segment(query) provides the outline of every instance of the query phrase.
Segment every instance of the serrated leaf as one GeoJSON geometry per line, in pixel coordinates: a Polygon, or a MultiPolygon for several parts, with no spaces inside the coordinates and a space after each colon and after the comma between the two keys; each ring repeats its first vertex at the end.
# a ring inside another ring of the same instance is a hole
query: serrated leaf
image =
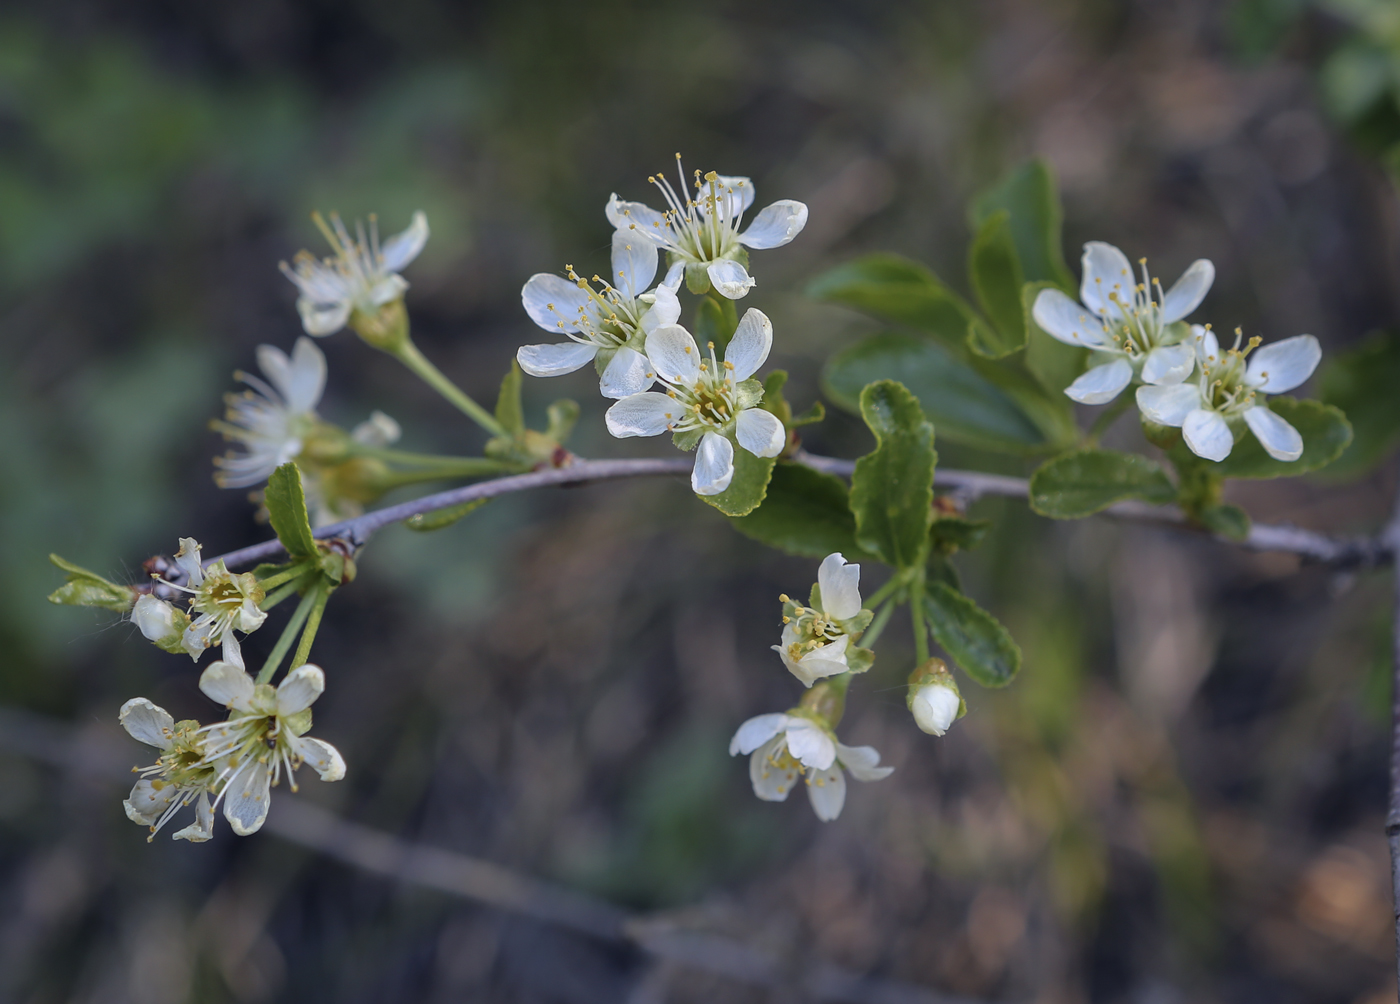
{"type": "Polygon", "coordinates": [[[1024,279],[1010,231],[1008,212],[1000,211],[989,216],[982,224],[969,250],[969,274],[980,305],[991,322],[991,327],[982,326],[973,331],[969,343],[973,351],[988,358],[999,359],[1026,347],[1026,330],[1021,298],[1024,279]]]}
{"type": "Polygon", "coordinates": [[[928,582],[940,582],[960,592],[962,587],[960,575],[955,565],[942,553],[932,553],[928,562],[926,575],[928,582]]]}
{"type": "Polygon", "coordinates": [[[807,293],[815,298],[852,307],[894,324],[911,328],[929,335],[960,354],[965,351],[971,324],[982,323],[970,306],[923,265],[893,254],[872,254],[837,267],[819,276],[808,285],[807,293]]]}
{"type": "Polygon", "coordinates": [[[731,519],[735,529],[753,539],[789,554],[818,558],[840,551],[849,561],[876,560],[855,542],[855,518],[849,507],[848,489],[842,479],[799,464],[781,463],[774,468],[763,503],[746,515],[731,519]]]}
{"type": "Polygon", "coordinates": [[[1400,329],[1373,332],[1358,347],[1330,357],[1320,372],[1320,397],[1323,402],[1341,408],[1353,429],[1353,439],[1350,445],[1327,470],[1328,477],[1347,478],[1364,474],[1392,454],[1400,443],[1400,374],[1400,329]]]}
{"type": "Polygon", "coordinates": [[[950,554],[956,551],[973,549],[981,543],[992,524],[990,520],[974,520],[959,516],[940,515],[936,511],[930,530],[930,540],[935,551],[945,554],[950,554]]]}
{"type": "Polygon", "coordinates": [[[747,515],[762,504],[776,462],[774,458],[759,458],[737,444],[734,448],[734,461],[735,473],[729,487],[717,496],[696,496],[728,516],[738,517],[747,515]]]}
{"type": "Polygon", "coordinates": [[[1124,499],[1137,498],[1156,504],[1168,504],[1176,499],[1176,490],[1162,467],[1144,456],[1114,451],[1089,449],[1077,451],[1051,459],[1037,469],[1030,480],[1029,500],[1032,509],[1042,515],[1058,519],[1080,518],[1102,510],[1124,499]]]}
{"type": "Polygon", "coordinates": [[[112,582],[87,569],[67,561],[56,554],[49,554],[50,562],[68,574],[66,583],[48,595],[48,601],[55,604],[94,607],[125,613],[131,610],[136,600],[136,595],[132,588],[112,582]]]}
{"type": "Polygon", "coordinates": [[[928,582],[924,598],[927,621],[935,641],[973,681],[985,687],[1002,687],[1010,682],[1020,669],[1022,656],[1019,648],[1001,623],[966,596],[943,582],[928,582]]]}
{"type": "Polygon", "coordinates": [[[826,365],[823,380],[825,394],[835,405],[858,414],[860,392],[871,382],[897,378],[914,393],[928,418],[934,422],[940,436],[981,448],[1027,456],[1050,448],[1050,441],[1011,398],[995,384],[929,340],[908,334],[888,332],[870,337],[834,355],[826,365]]]}
{"type": "Polygon", "coordinates": [[[442,529],[452,525],[490,500],[486,498],[472,500],[453,506],[431,512],[415,514],[403,522],[408,528],[416,531],[427,532],[442,529]]]}
{"type": "Polygon", "coordinates": [[[933,424],[929,423],[914,395],[898,381],[886,380],[868,385],[860,395],[861,415],[877,440],[876,450],[856,461],[850,489],[850,505],[856,520],[856,542],[891,566],[902,569],[920,566],[928,553],[933,494],[932,486],[936,461],[933,424]]]}
{"type": "Polygon", "coordinates": [[[1061,243],[1062,212],[1052,172],[1044,160],[1034,159],[1016,168],[992,188],[977,198],[972,204],[971,215],[974,228],[979,228],[989,218],[1002,210],[1009,214],[1009,229],[1025,279],[1034,282],[1049,282],[1069,293],[1074,290],[1074,281],[1065,264],[1061,243]]]}
{"type": "Polygon", "coordinates": [[[296,557],[311,556],[317,553],[316,543],[309,520],[299,470],[294,462],[289,462],[277,468],[269,478],[264,494],[265,503],[273,529],[289,555],[296,557]]]}
{"type": "Polygon", "coordinates": [[[522,400],[523,373],[518,363],[513,359],[510,368],[502,379],[495,408],[495,417],[511,438],[518,439],[523,435],[525,428],[522,400]]]}
{"type": "Polygon", "coordinates": [[[1290,462],[1276,460],[1269,456],[1251,432],[1246,431],[1225,461],[1215,462],[1196,457],[1183,442],[1178,442],[1169,453],[1174,462],[1203,465],[1208,470],[1220,476],[1245,479],[1268,479],[1298,475],[1323,468],[1343,454],[1353,437],[1350,424],[1338,408],[1313,400],[1302,400],[1289,397],[1271,397],[1267,399],[1269,409],[1293,426],[1303,438],[1304,449],[1300,459],[1290,462]]]}

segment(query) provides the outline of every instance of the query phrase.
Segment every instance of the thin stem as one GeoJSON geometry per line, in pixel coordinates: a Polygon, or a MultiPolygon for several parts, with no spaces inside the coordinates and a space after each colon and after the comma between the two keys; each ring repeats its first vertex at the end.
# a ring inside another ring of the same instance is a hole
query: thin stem
{"type": "Polygon", "coordinates": [[[312,590],[315,595],[315,600],[296,652],[289,667],[289,672],[306,663],[316,634],[319,628],[329,596],[333,589],[328,579],[323,577],[312,590]]]}
{"type": "Polygon", "coordinates": [[[916,662],[920,666],[929,659],[929,641],[923,605],[924,583],[921,577],[911,585],[910,594],[911,619],[913,628],[916,662]]]}
{"type": "Polygon", "coordinates": [[[870,597],[865,602],[865,606],[872,609],[906,583],[897,572],[870,597]]]}
{"type": "Polygon", "coordinates": [[[297,632],[305,621],[316,599],[317,589],[308,590],[285,627],[281,636],[256,677],[256,683],[269,683],[273,675],[295,639],[297,632]]]}
{"type": "Polygon", "coordinates": [[[425,357],[411,340],[406,339],[392,353],[409,368],[455,406],[493,436],[509,436],[494,416],[459,388],[425,357]]]}
{"type": "Polygon", "coordinates": [[[870,625],[862,635],[859,640],[861,647],[869,649],[875,644],[885,627],[898,604],[892,599],[884,604],[876,613],[870,625]]]}
{"type": "Polygon", "coordinates": [[[1135,399],[1131,394],[1123,393],[1106,407],[1094,422],[1085,438],[1085,447],[1097,447],[1101,437],[1126,410],[1134,403],[1135,399]]]}
{"type": "Polygon", "coordinates": [[[258,580],[259,585],[265,590],[279,586],[293,579],[302,577],[308,570],[307,564],[300,562],[291,567],[267,578],[258,580]]]}
{"type": "Polygon", "coordinates": [[[297,592],[303,585],[306,577],[314,572],[314,569],[302,568],[299,572],[299,576],[296,580],[288,582],[265,597],[259,608],[265,612],[280,604],[283,600],[297,592]]]}

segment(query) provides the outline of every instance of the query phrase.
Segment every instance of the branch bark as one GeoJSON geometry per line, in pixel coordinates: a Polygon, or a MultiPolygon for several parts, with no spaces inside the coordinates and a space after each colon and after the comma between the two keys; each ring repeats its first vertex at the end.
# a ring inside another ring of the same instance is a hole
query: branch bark
{"type": "MultiPolygon", "coordinates": [[[[1396,934],[1397,995],[1400,999],[1400,572],[1396,574],[1394,591],[1392,701],[1392,743],[1390,763],[1390,785],[1386,830],[1391,860],[1393,906],[1396,934]]],[[[1400,546],[1400,485],[1397,490],[1392,517],[1382,537],[1389,546],[1393,555],[1400,546]]]]}

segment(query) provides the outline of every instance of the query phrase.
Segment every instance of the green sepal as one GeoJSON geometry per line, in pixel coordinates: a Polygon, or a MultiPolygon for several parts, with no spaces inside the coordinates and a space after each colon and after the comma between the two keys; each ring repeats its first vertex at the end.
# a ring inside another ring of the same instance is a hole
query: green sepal
{"type": "Polygon", "coordinates": [[[1268,479],[1302,474],[1323,468],[1343,454],[1352,439],[1351,424],[1338,408],[1313,400],[1284,397],[1269,397],[1268,408],[1295,428],[1302,437],[1305,448],[1297,461],[1280,461],[1270,457],[1252,433],[1245,429],[1226,460],[1218,462],[1203,459],[1190,452],[1184,441],[1179,439],[1169,451],[1169,458],[1178,465],[1198,464],[1221,478],[1268,479]]]}
{"type": "Polygon", "coordinates": [[[942,514],[935,509],[933,521],[930,528],[930,538],[932,547],[935,552],[946,555],[962,550],[971,550],[981,543],[992,525],[991,521],[970,519],[960,516],[942,514]]]}
{"type": "Polygon", "coordinates": [[[335,550],[329,550],[322,554],[319,563],[320,572],[335,586],[354,581],[357,569],[354,560],[348,556],[335,550]]]}
{"type": "Polygon", "coordinates": [[[1177,491],[1161,466],[1142,455],[1105,450],[1085,449],[1050,459],[1034,472],[1030,480],[1029,503],[1034,512],[1056,519],[1080,518],[1102,510],[1123,499],[1138,498],[1153,504],[1169,504],[1177,498],[1177,491]]]}
{"type": "Polygon", "coordinates": [[[48,596],[48,601],[55,604],[94,607],[125,613],[131,610],[137,599],[136,591],[131,587],[114,583],[86,569],[69,562],[55,554],[50,554],[49,561],[67,573],[67,582],[48,596]]]}
{"type": "Polygon", "coordinates": [[[696,496],[726,515],[736,517],[747,515],[763,502],[775,462],[775,458],[760,458],[734,443],[734,474],[729,487],[723,492],[716,495],[704,495],[696,496]]]}
{"type": "MultiPolygon", "coordinates": [[[[823,404],[819,401],[814,402],[807,411],[794,417],[791,406],[784,397],[783,390],[788,378],[787,371],[775,370],[764,380],[761,408],[775,415],[789,432],[798,427],[822,421],[826,415],[823,404]]],[[[789,443],[794,441],[789,436],[789,443]]]]}
{"type": "Polygon", "coordinates": [[[969,336],[969,346],[976,353],[990,359],[1000,359],[1024,348],[1026,344],[1026,328],[1021,297],[1024,278],[1010,230],[1009,213],[1003,210],[992,214],[983,221],[969,249],[969,274],[980,305],[991,322],[991,326],[975,326],[969,336]]]}
{"type": "Polygon", "coordinates": [[[1002,687],[1010,682],[1021,668],[1022,652],[1001,623],[964,594],[941,582],[929,582],[924,597],[928,626],[934,639],[963,671],[975,682],[984,687],[1002,687]]]}
{"type": "Polygon", "coordinates": [[[711,285],[706,265],[696,262],[688,262],[684,269],[686,289],[694,295],[704,295],[710,291],[711,285]]]}
{"type": "Polygon", "coordinates": [[[580,416],[580,405],[571,399],[558,399],[550,404],[546,410],[547,424],[545,435],[559,445],[563,445],[570,438],[580,416]]]}
{"type": "Polygon", "coordinates": [[[511,365],[501,382],[495,407],[495,417],[510,437],[518,439],[523,435],[525,428],[522,400],[523,373],[517,361],[512,359],[511,365]]]}
{"type": "Polygon", "coordinates": [[[737,409],[741,411],[758,406],[764,395],[764,384],[755,378],[749,378],[739,383],[735,388],[735,399],[737,409]]]}
{"type": "Polygon", "coordinates": [[[1331,357],[1320,371],[1320,396],[1323,403],[1340,407],[1353,426],[1353,442],[1328,470],[1328,476],[1342,478],[1361,475],[1389,456],[1400,443],[1400,385],[1400,329],[1373,332],[1357,347],[1331,357]]]}
{"type": "Polygon", "coordinates": [[[858,545],[855,539],[855,518],[849,506],[849,494],[845,482],[838,477],[796,463],[779,463],[773,470],[763,504],[746,515],[732,519],[732,526],[744,535],[788,554],[820,558],[839,551],[848,561],[879,560],[858,545]]]}
{"type": "Polygon", "coordinates": [[[1251,522],[1246,512],[1238,506],[1231,504],[1217,504],[1203,509],[1196,517],[1204,527],[1212,532],[1237,542],[1245,540],[1250,532],[1251,522]]]}
{"type": "Polygon", "coordinates": [[[929,532],[932,516],[932,486],[937,456],[934,447],[934,427],[925,417],[917,399],[903,384],[889,380],[870,384],[860,393],[861,413],[877,441],[876,450],[856,461],[851,483],[850,504],[856,520],[856,542],[888,564],[903,570],[922,565],[930,545],[929,532]]]}
{"type": "Polygon", "coordinates": [[[1062,211],[1052,172],[1046,162],[1038,158],[1029,161],[1012,170],[992,188],[975,199],[970,208],[971,223],[976,230],[990,217],[1004,210],[1009,216],[1009,231],[1026,280],[1049,283],[1072,295],[1075,291],[1074,280],[1065,264],[1061,242],[1062,211]]]}
{"type": "Polygon", "coordinates": [[[674,432],[672,436],[672,443],[679,449],[686,452],[694,451],[705,434],[705,429],[690,429],[688,430],[674,432]]]}
{"type": "Polygon", "coordinates": [[[702,350],[702,356],[707,355],[704,351],[712,342],[721,357],[733,336],[738,324],[738,314],[734,301],[724,297],[715,290],[711,290],[710,294],[697,302],[693,334],[698,345],[702,350]]]}
{"type": "Polygon", "coordinates": [[[294,462],[289,462],[277,468],[269,478],[264,494],[264,500],[273,530],[291,557],[306,557],[318,554],[317,543],[312,532],[298,468],[294,462]]]}
{"type": "Polygon", "coordinates": [[[415,514],[404,521],[409,529],[422,532],[435,531],[452,525],[490,500],[483,498],[472,500],[453,506],[431,512],[415,514]]]}
{"type": "Polygon", "coordinates": [[[187,612],[174,606],[175,626],[170,634],[152,642],[161,650],[171,654],[182,655],[188,655],[188,651],[183,644],[183,633],[190,623],[190,619],[187,612]]]}
{"type": "Polygon", "coordinates": [[[844,632],[853,638],[858,638],[869,626],[874,616],[874,611],[867,609],[863,609],[854,616],[848,619],[836,622],[844,632]]]}
{"type": "Polygon", "coordinates": [[[282,720],[294,735],[301,736],[308,732],[312,726],[312,709],[308,707],[299,712],[283,717],[282,720]]]}
{"type": "Polygon", "coordinates": [[[863,673],[869,670],[875,661],[875,653],[871,650],[851,645],[848,645],[845,653],[849,672],[854,674],[863,673]]]}

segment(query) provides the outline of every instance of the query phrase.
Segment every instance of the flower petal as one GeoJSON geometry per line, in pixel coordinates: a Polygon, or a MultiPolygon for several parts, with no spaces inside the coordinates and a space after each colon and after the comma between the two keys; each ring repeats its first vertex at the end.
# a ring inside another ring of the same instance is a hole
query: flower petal
{"type": "Polygon", "coordinates": [[[1195,364],[1195,349],[1193,344],[1182,343],[1170,346],[1159,346],[1148,353],[1142,369],[1142,379],[1145,383],[1155,385],[1173,385],[1182,383],[1191,373],[1195,364]]]}
{"type": "Polygon", "coordinates": [[[336,333],[345,327],[353,306],[349,300],[329,302],[318,302],[306,297],[299,297],[296,306],[306,334],[321,337],[336,333]]]}
{"type": "Polygon", "coordinates": [[[621,200],[614,192],[605,208],[605,215],[611,225],[616,229],[639,235],[656,244],[663,247],[670,242],[670,228],[663,214],[641,203],[621,200]]]}
{"type": "Polygon", "coordinates": [[[787,744],[790,753],[807,767],[818,770],[826,770],[834,763],[836,754],[834,740],[826,731],[812,721],[800,718],[791,718],[786,731],[787,744]]]}
{"type": "Polygon", "coordinates": [[[794,766],[779,767],[773,760],[782,755],[786,740],[780,735],[773,738],[752,753],[750,760],[750,778],[755,795],[764,801],[785,801],[796,783],[799,773],[794,766]]]}
{"type": "Polygon", "coordinates": [[[1114,399],[1131,381],[1133,373],[1131,364],[1125,359],[1120,358],[1110,363],[1094,367],[1083,374],[1065,389],[1065,394],[1079,403],[1093,405],[1106,403],[1114,399]]]}
{"type": "Polygon", "coordinates": [[[1081,301],[1098,315],[1119,317],[1120,311],[1109,297],[1116,292],[1120,299],[1131,303],[1135,283],[1130,263],[1121,250],[1110,244],[1094,241],[1085,244],[1082,259],[1081,301]]]}
{"type": "Polygon", "coordinates": [[[574,372],[593,360],[599,350],[596,345],[571,341],[562,343],[529,345],[521,346],[517,352],[517,359],[523,371],[534,377],[551,377],[574,372]]]}
{"type": "Polygon", "coordinates": [[[134,738],[146,744],[162,750],[170,749],[174,728],[174,720],[170,714],[146,698],[136,698],[128,701],[121,708],[119,714],[119,723],[134,738]]]}
{"type": "Polygon", "coordinates": [[[1143,417],[1157,424],[1179,428],[1189,413],[1201,407],[1201,396],[1198,386],[1192,382],[1167,386],[1142,386],[1136,390],[1136,400],[1143,417]]]}
{"type": "MultiPolygon", "coordinates": [[[[755,200],[756,193],[751,179],[746,176],[726,176],[717,174],[715,180],[718,198],[728,200],[727,215],[731,218],[743,214],[751,207],[755,200]]],[[[707,179],[702,181],[696,200],[702,209],[705,205],[704,198],[710,194],[710,185],[707,179]]]]}
{"type": "Polygon", "coordinates": [[[1257,405],[1244,411],[1243,416],[1245,422],[1269,455],[1277,460],[1288,462],[1295,461],[1301,457],[1304,445],[1301,435],[1292,425],[1264,406],[1257,405]]]}
{"type": "Polygon", "coordinates": [[[325,686],[324,672],[315,664],[303,664],[287,674],[277,689],[277,712],[279,716],[288,716],[299,713],[309,707],[324,692],[325,686]]]}
{"type": "MultiPolygon", "coordinates": [[[[646,335],[660,327],[677,324],[682,312],[676,289],[663,283],[657,286],[652,293],[653,300],[652,305],[642,316],[640,327],[646,335]]],[[[683,262],[680,275],[684,275],[683,262]]]]}
{"type": "Polygon", "coordinates": [[[430,233],[425,213],[416,210],[408,228],[384,242],[380,248],[383,269],[388,272],[398,272],[418,256],[425,245],[430,233]]]}
{"type": "Polygon", "coordinates": [[[1313,335],[1299,335],[1258,348],[1249,357],[1245,380],[1267,394],[1281,393],[1296,388],[1310,377],[1322,358],[1319,341],[1313,335]]]}
{"type": "Polygon", "coordinates": [[[956,719],[961,707],[961,698],[952,688],[935,684],[931,684],[919,688],[914,694],[911,703],[911,709],[917,725],[923,732],[937,736],[944,735],[956,719]]]}
{"type": "Polygon", "coordinates": [[[778,247],[790,242],[804,228],[808,218],[808,207],[802,202],[791,200],[781,200],[770,205],[761,211],[746,230],[739,234],[738,239],[742,245],[755,249],[765,249],[778,247]]]}
{"type": "Polygon", "coordinates": [[[700,353],[693,336],[683,327],[674,324],[659,327],[647,335],[645,343],[646,352],[654,370],[662,379],[672,383],[693,383],[699,375],[700,353]]]}
{"type": "Polygon", "coordinates": [[[744,297],[750,289],[756,285],[756,281],[750,277],[745,268],[736,261],[724,260],[709,265],[706,271],[712,285],[722,295],[730,299],[739,299],[744,297]]]}
{"type": "Polygon", "coordinates": [[[574,334],[581,330],[579,322],[581,314],[589,311],[593,301],[579,284],[562,276],[546,273],[536,273],[523,285],[521,293],[522,303],[528,315],[539,326],[547,330],[574,334]]]}
{"type": "Polygon", "coordinates": [[[143,778],[134,785],[128,797],[122,804],[128,819],[141,825],[154,826],[175,799],[180,793],[177,785],[166,783],[157,789],[150,779],[143,778]]]}
{"type": "Polygon", "coordinates": [[[725,362],[733,366],[732,375],[736,382],[747,380],[764,364],[771,350],[773,337],[771,321],[763,312],[755,308],[749,308],[736,327],[734,334],[725,351],[725,362]]]}
{"type": "Polygon", "coordinates": [[[229,781],[224,793],[224,814],[235,834],[245,836],[258,831],[266,820],[270,802],[270,789],[271,771],[270,764],[254,760],[246,763],[229,781]]]}
{"type": "Polygon", "coordinates": [[[818,571],[818,581],[824,613],[841,621],[854,617],[860,612],[862,601],[859,589],[860,564],[848,564],[841,552],[829,554],[822,562],[818,571]]]}
{"type": "Polygon", "coordinates": [[[322,781],[333,782],[345,777],[346,767],[343,757],[334,746],[321,740],[308,737],[297,737],[294,744],[298,755],[316,770],[322,781]]]}
{"type": "Polygon", "coordinates": [[[644,392],[621,399],[611,406],[606,413],[605,420],[609,433],[617,438],[660,435],[683,417],[682,407],[677,400],[659,392],[644,392]]]}
{"type": "Polygon", "coordinates": [[[807,780],[807,788],[810,802],[818,818],[824,821],[833,821],[838,818],[843,808],[846,794],[846,783],[843,771],[839,766],[833,766],[826,770],[812,770],[807,780]]]}
{"type": "Polygon", "coordinates": [[[728,488],[734,475],[733,446],[725,436],[708,431],[702,438],[697,451],[691,479],[692,489],[696,494],[708,496],[720,494],[728,488]]]}
{"type": "Polygon", "coordinates": [[[364,445],[376,447],[386,447],[398,441],[402,434],[401,427],[397,421],[382,411],[375,409],[367,420],[358,424],[352,431],[351,438],[356,442],[364,445]]]}
{"type": "Polygon", "coordinates": [[[736,422],[736,437],[741,446],[756,456],[766,458],[779,456],[787,442],[786,430],[780,419],[768,412],[758,408],[750,408],[740,412],[736,422]]]}
{"type": "MultiPolygon", "coordinates": [[[[880,755],[873,746],[850,747],[837,742],[837,759],[855,779],[864,782],[870,782],[880,780],[888,776],[895,770],[892,766],[879,767],[880,755]]],[[[952,691],[947,687],[939,689],[952,691]]]]}
{"type": "Polygon", "coordinates": [[[1097,347],[1107,344],[1103,321],[1098,316],[1057,289],[1043,289],[1037,296],[1032,309],[1033,319],[1040,328],[1056,339],[1070,345],[1097,347]]]}
{"type": "Polygon", "coordinates": [[[790,717],[783,713],[771,713],[753,717],[745,721],[738,729],[731,740],[729,747],[729,755],[749,754],[786,729],[790,717]]]}
{"type": "Polygon", "coordinates": [[[186,585],[192,588],[197,588],[203,581],[204,575],[201,558],[202,546],[193,538],[179,538],[180,547],[174,559],[175,563],[185,574],[187,578],[186,585]]]}
{"type": "Polygon", "coordinates": [[[173,834],[172,839],[194,842],[203,842],[212,838],[213,834],[214,813],[209,801],[207,792],[201,792],[196,803],[195,818],[191,824],[173,834]]]}
{"type": "Polygon", "coordinates": [[[1163,324],[1169,324],[1178,321],[1190,314],[1199,306],[1213,284],[1215,270],[1212,261],[1200,258],[1191,265],[1166,293],[1161,306],[1163,324]]]}
{"type": "Polygon", "coordinates": [[[1220,351],[1217,337],[1211,328],[1193,325],[1191,329],[1193,342],[1195,343],[1198,362],[1208,366],[1212,366],[1220,359],[1220,351]]]}
{"type": "Polygon", "coordinates": [[[624,346],[616,352],[605,368],[600,380],[600,391],[603,396],[612,399],[620,399],[643,392],[654,384],[655,374],[647,357],[633,349],[624,346]]]}
{"type": "Polygon", "coordinates": [[[176,626],[175,609],[171,604],[150,594],[143,594],[137,599],[130,616],[131,621],[147,640],[155,642],[177,633],[176,626]]]}
{"type": "Polygon", "coordinates": [[[615,230],[612,241],[611,262],[613,274],[610,282],[632,300],[650,286],[656,273],[658,262],[657,246],[652,241],[639,238],[630,230],[615,230]]]}
{"type": "Polygon", "coordinates": [[[682,260],[678,260],[671,265],[658,288],[664,287],[673,293],[677,293],[685,276],[686,262],[682,260]]]}
{"type": "Polygon", "coordinates": [[[845,635],[801,657],[797,662],[793,663],[788,659],[784,660],[790,670],[806,687],[810,687],[818,680],[848,672],[850,668],[845,653],[849,640],[845,635]]]}
{"type": "Polygon", "coordinates": [[[242,667],[226,661],[220,660],[209,665],[200,677],[199,687],[210,699],[227,708],[242,711],[251,710],[251,702],[254,692],[254,680],[242,667]]]}
{"type": "Polygon", "coordinates": [[[1182,424],[1183,436],[1189,448],[1197,455],[1209,460],[1222,461],[1228,456],[1233,446],[1233,436],[1224,418],[1215,411],[1198,408],[1186,414],[1182,424]]]}

